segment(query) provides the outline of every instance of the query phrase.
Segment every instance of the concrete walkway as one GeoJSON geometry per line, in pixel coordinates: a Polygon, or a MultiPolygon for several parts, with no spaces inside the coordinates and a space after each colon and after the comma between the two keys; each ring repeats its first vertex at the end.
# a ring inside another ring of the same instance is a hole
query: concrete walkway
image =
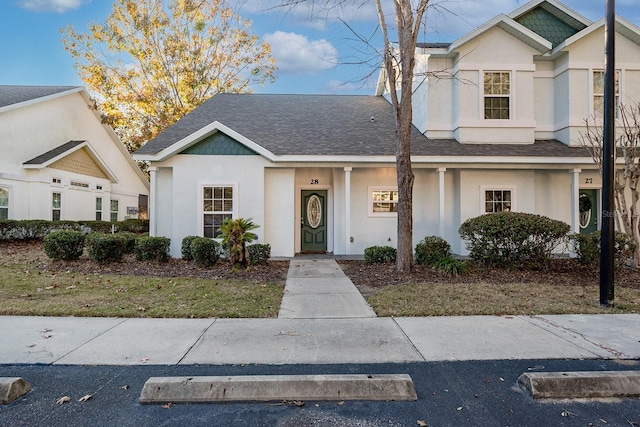
{"type": "Polygon", "coordinates": [[[275,319],[144,319],[0,316],[0,364],[142,365],[211,364],[308,364],[397,363],[431,361],[525,359],[640,359],[640,315],[461,316],[456,317],[396,318],[377,318],[333,260],[314,261],[293,259],[279,318],[275,319]]]}
{"type": "Polygon", "coordinates": [[[333,259],[319,259],[297,260],[293,259],[290,264],[278,318],[283,319],[362,318],[376,317],[375,313],[355,286],[333,259]]]}

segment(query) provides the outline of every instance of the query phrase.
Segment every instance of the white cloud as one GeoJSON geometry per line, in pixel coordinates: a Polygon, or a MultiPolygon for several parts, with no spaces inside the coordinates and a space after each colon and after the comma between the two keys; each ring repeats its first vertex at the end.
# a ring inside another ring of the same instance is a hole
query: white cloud
{"type": "Polygon", "coordinates": [[[63,13],[70,10],[79,8],[82,4],[88,3],[92,0],[19,0],[18,5],[27,10],[39,12],[52,12],[63,13]]]}
{"type": "Polygon", "coordinates": [[[306,74],[313,74],[317,72],[330,69],[336,66],[338,62],[338,53],[334,46],[325,39],[315,40],[310,40],[306,37],[300,34],[277,31],[273,33],[265,35],[264,40],[271,45],[271,54],[276,60],[276,64],[280,73],[285,74],[299,75],[306,74]]]}

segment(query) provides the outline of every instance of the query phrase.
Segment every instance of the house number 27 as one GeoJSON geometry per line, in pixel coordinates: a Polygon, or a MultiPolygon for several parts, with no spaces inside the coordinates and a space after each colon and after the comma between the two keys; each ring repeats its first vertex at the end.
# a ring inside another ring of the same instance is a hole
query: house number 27
{"type": "Polygon", "coordinates": [[[585,184],[591,184],[593,183],[593,179],[591,178],[585,178],[585,184]]]}
{"type": "Polygon", "coordinates": [[[311,179],[310,182],[311,185],[314,185],[319,184],[319,179],[311,179]]]}

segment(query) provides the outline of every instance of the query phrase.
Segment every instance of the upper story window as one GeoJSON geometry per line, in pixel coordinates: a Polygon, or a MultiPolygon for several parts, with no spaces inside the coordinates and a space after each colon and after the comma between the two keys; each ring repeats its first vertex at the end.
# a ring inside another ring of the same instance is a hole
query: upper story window
{"type": "Polygon", "coordinates": [[[4,220],[8,219],[9,215],[9,190],[5,188],[0,188],[0,220],[4,220]]]}
{"type": "Polygon", "coordinates": [[[52,183],[55,184],[61,185],[62,183],[62,179],[57,177],[53,177],[52,179],[52,183]]]}
{"type": "MultiPolygon", "coordinates": [[[[605,72],[601,70],[595,70],[593,73],[593,113],[594,117],[601,119],[604,117],[604,97],[605,77],[604,79],[605,72]]],[[[616,69],[615,78],[615,95],[616,117],[619,117],[620,87],[620,71],[616,69]]]]}
{"type": "Polygon", "coordinates": [[[102,221],[103,200],[102,198],[103,197],[97,197],[96,200],[96,213],[95,217],[96,221],[102,221]]]}
{"type": "Polygon", "coordinates": [[[503,120],[510,119],[511,73],[509,72],[484,72],[484,118],[492,120],[503,120]]]}
{"type": "Polygon", "coordinates": [[[234,205],[234,186],[206,186],[202,188],[202,203],[203,225],[203,237],[215,238],[218,237],[220,227],[225,219],[233,219],[234,205]]]}
{"type": "Polygon", "coordinates": [[[369,216],[396,216],[398,209],[398,191],[396,187],[369,187],[369,216]]]}

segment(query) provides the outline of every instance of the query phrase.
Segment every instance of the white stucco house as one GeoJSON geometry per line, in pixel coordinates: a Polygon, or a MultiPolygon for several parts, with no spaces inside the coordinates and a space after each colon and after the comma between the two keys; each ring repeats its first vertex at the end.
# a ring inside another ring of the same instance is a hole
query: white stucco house
{"type": "MultiPolygon", "coordinates": [[[[467,252],[457,230],[464,220],[486,213],[507,210],[541,214],[570,224],[574,232],[597,229],[601,178],[589,154],[578,142],[586,117],[601,114],[604,59],[604,19],[594,23],[555,0],[533,0],[507,15],[500,15],[450,44],[420,44],[417,54],[416,71],[446,72],[451,78],[415,78],[412,156],[414,172],[414,244],[429,234],[445,237],[456,254],[467,252]],[[591,215],[579,215],[579,195],[584,194],[593,200],[591,215]]],[[[134,158],[151,162],[150,233],[172,238],[171,255],[180,256],[180,241],[186,235],[216,236],[221,220],[231,217],[251,217],[259,226],[259,241],[272,245],[272,256],[288,256],[307,251],[325,251],[337,254],[360,254],[371,245],[396,245],[396,219],[395,122],[383,76],[376,96],[218,94],[134,153],[134,158]]],[[[622,18],[617,18],[618,99],[626,104],[640,100],[640,29],[622,18]]]]}
{"type": "Polygon", "coordinates": [[[147,216],[150,184],[112,129],[102,123],[86,90],[81,87],[35,86],[16,86],[0,85],[0,219],[89,220],[114,221],[147,216]]]}

